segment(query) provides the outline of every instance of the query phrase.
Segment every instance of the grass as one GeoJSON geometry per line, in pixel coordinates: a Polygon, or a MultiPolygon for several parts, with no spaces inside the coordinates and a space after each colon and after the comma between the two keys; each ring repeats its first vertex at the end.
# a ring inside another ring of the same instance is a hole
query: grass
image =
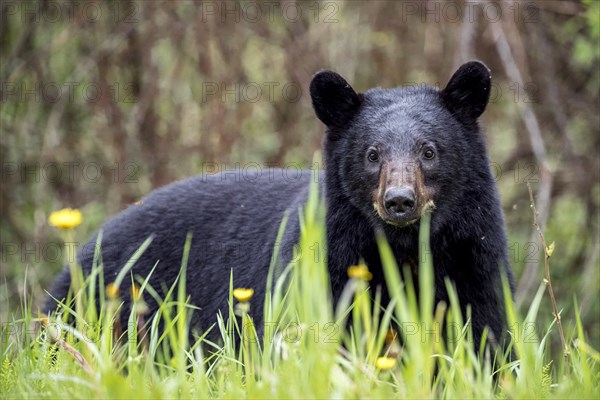
{"type": "MultiPolygon", "coordinates": [[[[522,317],[513,306],[507,284],[504,289],[511,341],[507,353],[515,354],[511,361],[504,353],[483,348],[478,352],[473,346],[468,321],[463,320],[457,298],[449,284],[450,304],[434,304],[433,267],[428,256],[428,216],[422,223],[418,292],[411,281],[403,281],[399,269],[385,240],[379,240],[385,275],[392,299],[390,304],[382,304],[380,290],[369,288],[368,272],[351,279],[336,307],[332,303],[324,257],[301,257],[276,277],[270,270],[264,307],[265,323],[262,338],[254,325],[252,300],[239,302],[233,298],[233,275],[230,281],[229,309],[226,315],[219,315],[213,328],[221,334],[219,344],[200,337],[189,343],[190,322],[195,310],[188,302],[185,281],[188,254],[192,238],[188,236],[179,277],[161,301],[157,315],[146,315],[144,298],[159,296],[147,280],[138,280],[134,293],[119,293],[119,284],[125,279],[137,279],[130,274],[131,262],[126,264],[115,282],[104,284],[99,256],[95,258],[93,272],[83,282],[72,308],[67,307],[62,317],[40,318],[24,295],[22,303],[5,313],[1,341],[0,392],[4,398],[347,398],[597,398],[599,393],[599,353],[586,342],[579,314],[563,319],[563,325],[572,327],[568,341],[570,348],[568,363],[561,357],[553,358],[548,338],[556,333],[554,323],[550,323],[539,338],[534,324],[546,289],[542,283],[527,313],[522,317]],[[127,332],[117,323],[123,296],[132,296],[133,304],[127,332]],[[100,312],[93,306],[96,286],[108,288],[100,297],[100,312]],[[393,322],[399,327],[402,346],[388,334],[393,322]],[[444,322],[454,334],[444,340],[441,335],[444,322]],[[68,315],[75,320],[71,327],[61,322],[68,315]]],[[[303,222],[299,246],[303,254],[312,254],[314,243],[325,243],[324,207],[314,189],[300,218],[303,222]]]]}

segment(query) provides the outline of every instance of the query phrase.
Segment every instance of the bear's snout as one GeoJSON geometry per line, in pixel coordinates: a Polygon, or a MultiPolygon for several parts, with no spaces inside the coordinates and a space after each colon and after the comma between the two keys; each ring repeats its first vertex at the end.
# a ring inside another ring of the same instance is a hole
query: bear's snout
{"type": "Polygon", "coordinates": [[[408,187],[394,187],[386,190],[384,197],[384,207],[390,223],[403,225],[414,222],[417,218],[416,212],[417,208],[417,201],[415,193],[413,189],[408,187]]]}

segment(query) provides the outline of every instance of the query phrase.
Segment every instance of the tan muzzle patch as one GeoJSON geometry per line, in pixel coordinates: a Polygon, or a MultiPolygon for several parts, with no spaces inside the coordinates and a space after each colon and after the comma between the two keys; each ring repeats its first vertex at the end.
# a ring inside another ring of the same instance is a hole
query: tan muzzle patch
{"type": "Polygon", "coordinates": [[[432,212],[435,208],[432,193],[425,185],[423,173],[418,163],[395,163],[387,162],[382,165],[380,171],[378,188],[373,192],[373,206],[379,217],[386,222],[395,225],[404,226],[418,221],[424,212],[432,212]],[[405,218],[400,218],[389,213],[385,205],[385,195],[387,191],[393,188],[409,188],[414,191],[417,210],[409,215],[405,218]]]}

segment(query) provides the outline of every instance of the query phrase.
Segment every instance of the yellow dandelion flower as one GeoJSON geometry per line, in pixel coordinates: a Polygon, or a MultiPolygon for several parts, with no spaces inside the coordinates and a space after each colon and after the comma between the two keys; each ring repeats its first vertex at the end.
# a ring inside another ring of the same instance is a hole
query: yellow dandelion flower
{"type": "Polygon", "coordinates": [[[349,277],[351,278],[363,280],[368,281],[372,279],[372,275],[368,268],[365,264],[361,264],[357,265],[354,265],[349,267],[347,271],[349,277]]]}
{"type": "Polygon", "coordinates": [[[133,301],[133,308],[136,314],[141,315],[148,314],[149,308],[143,297],[140,286],[134,283],[131,289],[131,297],[133,301]]]}
{"type": "Polygon", "coordinates": [[[111,283],[106,286],[106,294],[110,299],[114,299],[118,297],[120,293],[120,290],[118,286],[114,283],[111,283]]]}
{"type": "Polygon", "coordinates": [[[245,302],[249,301],[252,297],[254,293],[254,290],[250,288],[237,288],[233,290],[233,296],[240,302],[245,302]]]}
{"type": "Polygon", "coordinates": [[[49,219],[49,223],[53,226],[62,229],[66,230],[74,228],[82,223],[82,216],[81,211],[77,209],[66,208],[59,211],[55,211],[50,214],[49,219]]]}
{"type": "Polygon", "coordinates": [[[47,326],[49,322],[48,317],[46,314],[41,313],[39,317],[40,322],[43,327],[47,326]]]}
{"type": "Polygon", "coordinates": [[[396,360],[395,358],[387,357],[383,356],[385,357],[379,357],[376,361],[376,368],[377,368],[381,370],[388,370],[394,368],[396,364],[396,360]]]}
{"type": "Polygon", "coordinates": [[[134,301],[138,301],[141,299],[141,295],[140,286],[136,284],[132,284],[134,285],[131,288],[131,296],[134,301]]]}

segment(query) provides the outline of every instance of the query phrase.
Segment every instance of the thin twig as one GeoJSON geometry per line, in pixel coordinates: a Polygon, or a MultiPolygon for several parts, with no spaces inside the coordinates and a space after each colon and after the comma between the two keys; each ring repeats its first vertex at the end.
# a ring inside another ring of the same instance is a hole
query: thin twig
{"type": "Polygon", "coordinates": [[[474,45],[473,41],[475,37],[476,30],[478,22],[478,19],[470,20],[467,18],[463,19],[463,20],[459,36],[458,47],[455,55],[454,64],[456,66],[460,65],[466,61],[474,58],[474,45]]]}
{"type": "Polygon", "coordinates": [[[68,343],[61,338],[61,329],[55,324],[49,325],[49,321],[47,315],[42,314],[39,320],[41,324],[45,329],[46,337],[49,343],[56,344],[62,348],[74,357],[87,373],[92,374],[94,373],[94,371],[90,364],[87,361],[84,356],[68,343]]]}
{"type": "MultiPolygon", "coordinates": [[[[550,247],[547,246],[544,235],[537,220],[538,213],[536,207],[530,183],[527,183],[533,216],[533,225],[538,233],[544,249],[545,261],[545,277],[544,281],[548,289],[553,309],[553,314],[555,318],[560,336],[565,362],[565,367],[568,367],[569,355],[569,350],[565,338],[560,316],[558,312],[558,309],[551,282],[550,269],[550,265],[549,261],[554,249],[554,242],[551,243],[550,247]]],[[[568,368],[565,368],[567,372],[568,368]]]]}
{"type": "MultiPolygon", "coordinates": [[[[530,103],[518,100],[517,104],[521,112],[521,117],[526,128],[530,144],[539,172],[539,197],[540,213],[537,218],[539,222],[540,229],[544,229],[549,214],[553,180],[553,175],[547,159],[547,151],[538,119],[530,103]]],[[[517,31],[514,21],[507,19],[501,21],[489,23],[495,46],[508,78],[521,88],[525,88],[525,81],[515,59],[504,28],[503,23],[513,23],[512,29],[517,31]]],[[[516,302],[519,307],[534,287],[539,271],[539,262],[526,262],[524,271],[518,285],[515,295],[516,302]]],[[[530,241],[534,242],[536,234],[532,231],[530,241]]]]}
{"type": "Polygon", "coordinates": [[[94,371],[90,365],[80,352],[76,350],[70,345],[65,341],[63,339],[59,339],[57,342],[62,348],[73,356],[83,368],[89,374],[93,375],[94,371]]]}

